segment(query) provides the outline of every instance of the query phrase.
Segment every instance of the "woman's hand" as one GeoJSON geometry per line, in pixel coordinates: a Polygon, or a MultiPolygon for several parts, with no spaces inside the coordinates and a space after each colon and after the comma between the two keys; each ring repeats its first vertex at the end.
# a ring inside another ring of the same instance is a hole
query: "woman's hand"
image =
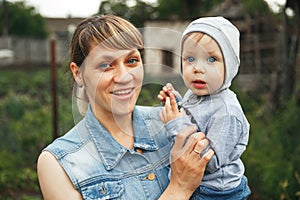
{"type": "Polygon", "coordinates": [[[204,134],[200,132],[196,133],[195,134],[196,128],[191,126],[180,131],[176,137],[174,146],[171,151],[171,173],[170,182],[167,188],[160,198],[160,200],[167,199],[189,199],[193,193],[200,184],[202,180],[206,165],[211,158],[214,154],[213,150],[209,150],[200,158],[200,153],[209,145],[209,141],[206,139],[204,134]]]}

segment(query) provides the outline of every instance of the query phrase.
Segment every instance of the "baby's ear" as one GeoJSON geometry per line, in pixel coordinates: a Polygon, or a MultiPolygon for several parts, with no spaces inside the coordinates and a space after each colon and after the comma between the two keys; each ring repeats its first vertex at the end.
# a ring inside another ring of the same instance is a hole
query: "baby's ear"
{"type": "Polygon", "coordinates": [[[81,87],[83,86],[83,82],[82,75],[80,68],[75,62],[71,62],[70,65],[70,69],[72,72],[74,79],[80,88],[81,87]]]}

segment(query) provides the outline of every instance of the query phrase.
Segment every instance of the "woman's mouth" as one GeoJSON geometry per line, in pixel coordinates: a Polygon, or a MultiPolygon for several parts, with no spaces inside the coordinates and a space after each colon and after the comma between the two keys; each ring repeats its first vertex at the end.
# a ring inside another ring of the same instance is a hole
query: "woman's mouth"
{"type": "Polygon", "coordinates": [[[134,88],[129,88],[127,89],[122,89],[116,90],[111,92],[114,96],[120,100],[126,100],[131,98],[133,94],[134,90],[134,88]]]}
{"type": "Polygon", "coordinates": [[[115,95],[125,95],[131,93],[133,89],[132,88],[130,89],[123,90],[113,91],[112,93],[115,95]]]}

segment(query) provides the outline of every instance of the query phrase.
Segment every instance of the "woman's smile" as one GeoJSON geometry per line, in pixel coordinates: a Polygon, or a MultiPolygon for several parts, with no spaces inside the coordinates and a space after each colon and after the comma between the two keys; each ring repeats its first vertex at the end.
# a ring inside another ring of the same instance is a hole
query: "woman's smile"
{"type": "Polygon", "coordinates": [[[116,98],[120,100],[127,100],[131,98],[134,93],[135,88],[133,86],[132,88],[122,89],[118,89],[111,92],[112,95],[116,98]]]}

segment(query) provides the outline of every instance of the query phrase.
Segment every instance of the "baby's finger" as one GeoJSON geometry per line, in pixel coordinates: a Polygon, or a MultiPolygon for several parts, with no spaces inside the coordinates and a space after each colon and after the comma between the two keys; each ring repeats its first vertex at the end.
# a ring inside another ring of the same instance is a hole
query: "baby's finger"
{"type": "Polygon", "coordinates": [[[157,97],[159,101],[164,102],[164,97],[163,96],[159,94],[157,97]]]}
{"type": "Polygon", "coordinates": [[[167,86],[164,86],[162,89],[162,90],[165,94],[165,95],[169,96],[169,95],[171,92],[167,86]]]}
{"type": "Polygon", "coordinates": [[[170,99],[169,97],[166,97],[165,105],[165,109],[166,113],[170,113],[172,110],[171,106],[170,99]]]}
{"type": "Polygon", "coordinates": [[[166,86],[169,91],[173,91],[174,89],[171,83],[167,83],[166,86]]]}
{"type": "Polygon", "coordinates": [[[171,107],[172,112],[178,113],[179,111],[178,112],[178,107],[175,96],[172,92],[170,95],[170,99],[171,107]]]}
{"type": "Polygon", "coordinates": [[[165,116],[163,112],[164,112],[164,109],[162,109],[159,113],[160,120],[163,122],[165,122],[165,116]]]}
{"type": "Polygon", "coordinates": [[[165,100],[167,96],[167,94],[163,91],[161,90],[158,96],[159,100],[164,101],[165,101],[165,100]]]}

